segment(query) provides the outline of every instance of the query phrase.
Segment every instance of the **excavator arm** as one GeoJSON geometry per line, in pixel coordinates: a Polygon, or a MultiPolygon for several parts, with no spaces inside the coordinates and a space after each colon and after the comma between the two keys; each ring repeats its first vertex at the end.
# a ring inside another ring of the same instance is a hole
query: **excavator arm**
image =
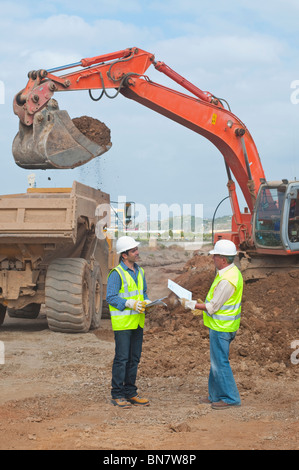
{"type": "Polygon", "coordinates": [[[13,154],[18,165],[24,168],[71,168],[83,164],[107,150],[93,148],[95,144],[83,142],[77,139],[78,146],[76,150],[70,140],[76,133],[66,111],[59,111],[56,101],[52,99],[54,92],[82,90],[99,90],[111,97],[106,90],[113,89],[114,97],[120,93],[127,98],[132,99],[201,135],[206,138],[218,148],[224,158],[228,176],[228,185],[236,227],[238,227],[238,236],[240,243],[251,238],[251,228],[249,214],[241,214],[238,203],[235,186],[231,176],[233,174],[241,189],[249,209],[252,214],[260,182],[265,176],[255,144],[246,126],[229,110],[225,108],[222,101],[210,93],[202,91],[162,62],[157,62],[153,54],[136,48],[132,48],[109,54],[83,59],[79,62],[49,70],[30,71],[27,87],[15,96],[14,103],[14,111],[20,119],[20,130],[13,144],[13,154]],[[191,94],[186,94],[166,87],[151,81],[145,73],[151,65],[187,90],[191,94]],[[77,69],[57,77],[57,72],[75,68],[77,69]],[[49,122],[52,127],[48,130],[49,122]]]}

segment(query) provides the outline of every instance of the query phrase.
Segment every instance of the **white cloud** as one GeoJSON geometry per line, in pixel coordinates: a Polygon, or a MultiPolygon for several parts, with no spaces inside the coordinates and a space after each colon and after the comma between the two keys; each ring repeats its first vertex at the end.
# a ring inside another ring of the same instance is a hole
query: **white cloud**
{"type": "Polygon", "coordinates": [[[166,55],[172,62],[190,68],[194,68],[194,65],[200,65],[207,69],[213,68],[217,71],[234,66],[247,68],[260,65],[263,69],[270,65],[279,65],[281,58],[286,52],[286,46],[283,41],[277,39],[263,34],[241,35],[221,35],[196,35],[163,40],[157,43],[159,50],[159,56],[166,55]]]}
{"type": "Polygon", "coordinates": [[[22,20],[23,20],[29,16],[30,12],[30,6],[26,5],[26,1],[22,2],[14,2],[4,1],[0,0],[0,16],[2,20],[10,20],[14,19],[16,22],[22,20]]]}
{"type": "MultiPolygon", "coordinates": [[[[87,0],[84,4],[63,0],[34,4],[28,1],[11,3],[1,1],[0,30],[0,78],[5,86],[5,105],[0,105],[2,164],[1,193],[24,191],[27,183],[27,172],[17,167],[11,154],[11,145],[19,123],[12,111],[13,96],[26,85],[28,71],[35,68],[49,68],[78,61],[83,58],[107,53],[133,46],[139,47],[155,54],[157,60],[165,61],[169,66],[199,87],[229,100],[233,112],[245,122],[256,141],[268,178],[294,177],[294,162],[299,142],[297,130],[299,107],[290,103],[290,82],[299,78],[296,44],[287,34],[296,32],[293,24],[297,21],[298,5],[293,1],[265,3],[255,1],[205,2],[194,0],[164,0],[160,2],[87,0]]],[[[202,137],[134,102],[120,96],[114,100],[103,99],[100,103],[91,102],[86,92],[56,94],[61,109],[68,109],[71,117],[86,114],[104,121],[111,128],[113,148],[101,158],[77,170],[57,172],[38,172],[38,185],[71,185],[73,179],[79,179],[88,184],[100,185],[116,199],[118,194],[128,193],[128,199],[151,202],[151,198],[158,202],[201,202],[212,210],[226,193],[226,175],[222,155],[202,137]],[[125,170],[133,168],[134,183],[128,185],[125,170]]],[[[151,67],[148,72],[151,79],[177,90],[177,85],[151,67]]]]}

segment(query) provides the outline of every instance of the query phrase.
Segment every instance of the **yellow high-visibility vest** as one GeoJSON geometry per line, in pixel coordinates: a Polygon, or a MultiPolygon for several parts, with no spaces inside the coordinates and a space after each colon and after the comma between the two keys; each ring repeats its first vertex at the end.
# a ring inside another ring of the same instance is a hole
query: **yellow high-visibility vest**
{"type": "MultiPolygon", "coordinates": [[[[144,299],[144,270],[140,266],[137,278],[137,286],[131,275],[119,264],[115,269],[120,275],[122,284],[119,292],[119,296],[126,300],[131,299],[143,301],[144,299]]],[[[139,313],[126,307],[123,311],[121,311],[109,304],[109,308],[111,317],[112,328],[114,331],[121,330],[137,329],[139,325],[143,329],[145,321],[145,313],[139,313]]],[[[108,274],[110,275],[113,270],[108,274]]]]}
{"type": "Polygon", "coordinates": [[[209,303],[213,296],[214,290],[221,280],[228,280],[235,288],[235,292],[223,305],[215,314],[210,315],[205,310],[203,315],[204,325],[212,329],[217,331],[232,332],[237,331],[240,325],[241,313],[241,304],[243,289],[243,278],[241,273],[236,266],[233,266],[224,272],[221,276],[217,273],[206,298],[205,303],[209,303]]]}

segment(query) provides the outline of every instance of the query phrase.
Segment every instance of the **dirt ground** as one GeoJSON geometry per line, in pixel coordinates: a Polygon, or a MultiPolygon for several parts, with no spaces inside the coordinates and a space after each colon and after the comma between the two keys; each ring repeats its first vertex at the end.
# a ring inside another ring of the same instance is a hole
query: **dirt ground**
{"type": "MultiPolygon", "coordinates": [[[[182,310],[180,306],[172,309],[159,307],[147,317],[142,358],[138,376],[139,393],[150,399],[150,407],[121,410],[110,404],[111,367],[114,353],[114,343],[109,319],[103,319],[99,329],[86,334],[70,335],[51,332],[48,328],[44,312],[35,320],[23,320],[6,317],[0,332],[0,338],[5,348],[5,363],[0,366],[1,381],[0,398],[0,449],[69,450],[173,450],[262,449],[299,449],[298,436],[299,320],[299,301],[298,272],[289,272],[246,284],[244,291],[242,325],[231,348],[231,362],[242,399],[242,406],[221,411],[212,410],[209,405],[198,404],[200,397],[206,396],[209,367],[209,349],[208,330],[203,326],[202,318],[182,310]]],[[[189,253],[178,247],[158,248],[141,248],[141,263],[145,268],[150,299],[169,294],[167,279],[172,279],[193,292],[194,298],[205,296],[214,274],[210,258],[203,253],[189,253]]]]}

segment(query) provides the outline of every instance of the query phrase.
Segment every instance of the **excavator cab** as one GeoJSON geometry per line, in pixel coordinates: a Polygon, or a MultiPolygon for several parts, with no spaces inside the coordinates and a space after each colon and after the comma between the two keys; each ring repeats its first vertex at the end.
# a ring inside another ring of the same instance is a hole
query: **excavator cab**
{"type": "Polygon", "coordinates": [[[255,246],[259,249],[263,249],[293,253],[299,253],[299,182],[289,182],[285,179],[280,182],[262,183],[259,189],[253,219],[253,235],[255,246]]]}

